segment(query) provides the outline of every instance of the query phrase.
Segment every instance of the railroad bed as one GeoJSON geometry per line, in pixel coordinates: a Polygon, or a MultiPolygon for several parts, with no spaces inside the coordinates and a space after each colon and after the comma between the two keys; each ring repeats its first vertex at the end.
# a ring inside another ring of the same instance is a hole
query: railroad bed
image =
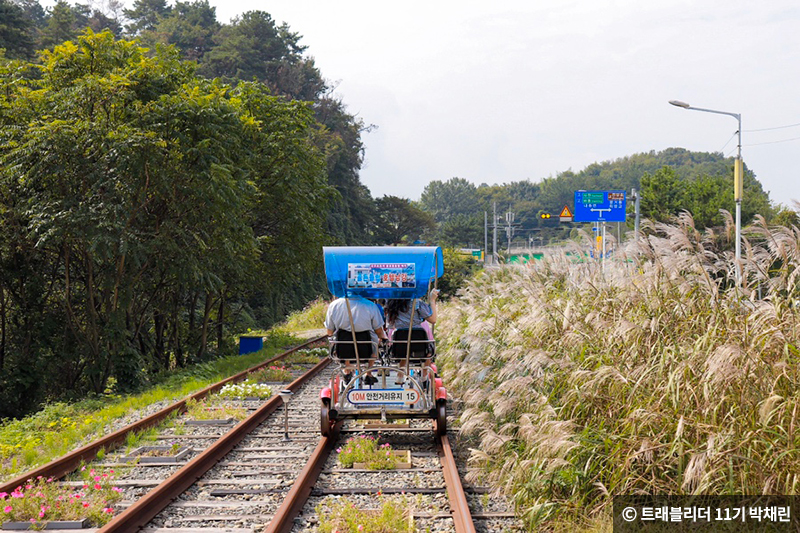
{"type": "MultiPolygon", "coordinates": [[[[487,487],[467,487],[463,494],[448,438],[435,439],[431,420],[411,420],[409,429],[366,429],[350,421],[337,425],[331,438],[319,437],[319,390],[327,384],[334,370],[326,358],[320,364],[294,365],[298,369],[304,366],[309,371],[296,370],[291,385],[275,384],[270,400],[231,399],[225,403],[230,407],[246,409],[250,416],[243,422],[192,423],[183,415],[160,427],[155,441],[175,449],[190,449],[177,463],[150,457],[153,462],[127,463],[124,448],[110,453],[87,467],[115,471],[115,485],[122,490],[123,500],[114,505],[117,514],[107,526],[82,531],[173,533],[254,533],[264,531],[313,531],[319,522],[316,509],[326,510],[335,501],[345,496],[361,510],[377,509],[384,498],[402,499],[412,511],[416,531],[522,531],[519,521],[515,519],[503,500],[489,496],[487,487]],[[333,451],[344,444],[346,439],[358,434],[375,435],[397,450],[411,450],[412,468],[377,471],[341,468],[333,451]],[[287,386],[295,391],[288,405],[288,441],[285,426],[286,407],[276,393],[287,386]]],[[[47,465],[28,474],[50,476],[75,464],[74,457],[60,466],[47,465]]],[[[78,487],[82,482],[64,482],[78,487]]]]}

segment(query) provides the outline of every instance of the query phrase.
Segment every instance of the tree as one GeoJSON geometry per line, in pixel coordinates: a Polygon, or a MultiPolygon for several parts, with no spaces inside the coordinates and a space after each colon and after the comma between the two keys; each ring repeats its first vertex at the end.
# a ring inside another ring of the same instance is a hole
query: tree
{"type": "Polygon", "coordinates": [[[231,24],[223,26],[214,38],[215,45],[204,58],[200,72],[209,76],[261,81],[271,87],[276,93],[284,94],[296,99],[307,100],[317,99],[326,87],[312,60],[301,58],[305,48],[299,44],[300,36],[290,31],[285,25],[277,26],[269,14],[262,11],[249,11],[233,19],[231,24]]]}
{"type": "Polygon", "coordinates": [[[462,214],[458,214],[439,225],[439,228],[436,234],[436,242],[442,245],[452,247],[482,247],[484,238],[483,223],[483,217],[476,215],[469,216],[462,214]]]}
{"type": "Polygon", "coordinates": [[[687,209],[684,197],[684,184],[680,181],[673,168],[665,166],[652,175],[645,173],[641,180],[641,194],[640,207],[642,216],[657,221],[667,222],[681,211],[687,209]]]}
{"type": "Polygon", "coordinates": [[[24,10],[10,0],[0,0],[0,48],[6,49],[6,56],[13,59],[19,58],[20,59],[30,58],[34,53],[33,25],[31,21],[26,15],[24,10]]]}
{"type": "Polygon", "coordinates": [[[796,227],[800,227],[800,217],[796,211],[788,208],[782,207],[772,221],[776,225],[784,226],[789,228],[796,227]]]}
{"type": "Polygon", "coordinates": [[[730,211],[734,205],[732,180],[721,176],[714,177],[708,176],[699,176],[692,181],[684,183],[685,191],[683,195],[685,204],[683,208],[692,214],[695,227],[700,228],[715,226],[720,226],[724,224],[720,209],[726,208],[730,211]]]}
{"type": "Polygon", "coordinates": [[[327,202],[332,190],[325,184],[325,161],[313,143],[313,114],[308,105],[269,95],[265,86],[250,82],[234,86],[194,77],[192,65],[181,62],[174,48],[150,52],[129,41],[116,41],[110,33],[87,34],[43,54],[42,77],[33,79],[17,68],[0,79],[0,214],[0,353],[13,371],[0,374],[0,417],[24,410],[14,398],[38,399],[46,389],[56,396],[71,391],[102,391],[111,375],[123,389],[135,387],[145,373],[207,357],[221,348],[234,306],[240,308],[259,283],[283,283],[312,269],[322,237],[327,202]]]}
{"type": "Polygon", "coordinates": [[[387,195],[376,200],[377,226],[376,232],[377,242],[381,244],[394,245],[403,243],[412,244],[425,234],[433,231],[436,225],[432,216],[418,208],[408,199],[387,195]]]}
{"type": "Polygon", "coordinates": [[[79,33],[76,27],[77,19],[76,13],[70,5],[64,0],[58,0],[51,10],[45,27],[42,32],[41,46],[46,47],[51,47],[64,42],[75,38],[79,33]]]}
{"type": "Polygon", "coordinates": [[[169,15],[171,10],[167,4],[166,0],[135,0],[133,3],[133,9],[125,9],[123,14],[131,21],[126,27],[127,32],[134,36],[141,34],[142,32],[154,30],[161,20],[169,15]]]}
{"type": "Polygon", "coordinates": [[[475,185],[463,178],[454,177],[445,182],[433,181],[426,186],[420,198],[420,206],[434,217],[438,223],[445,222],[458,215],[462,215],[467,217],[475,215],[482,210],[478,203],[478,197],[475,185]]]}
{"type": "Polygon", "coordinates": [[[207,0],[196,0],[192,2],[183,2],[178,0],[167,15],[160,18],[154,30],[142,33],[142,38],[146,45],[153,45],[157,43],[173,44],[181,51],[182,57],[186,59],[200,61],[213,45],[213,38],[220,26],[216,19],[216,8],[211,6],[207,0]]]}

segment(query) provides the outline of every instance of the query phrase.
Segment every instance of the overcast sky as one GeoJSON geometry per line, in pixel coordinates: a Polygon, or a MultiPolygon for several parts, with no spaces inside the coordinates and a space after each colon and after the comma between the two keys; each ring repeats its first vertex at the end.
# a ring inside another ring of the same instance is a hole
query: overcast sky
{"type": "Polygon", "coordinates": [[[338,85],[337,91],[352,113],[378,128],[363,135],[367,158],[360,177],[376,197],[389,194],[417,199],[429,181],[461,177],[478,184],[531,180],[535,182],[569,169],[577,172],[592,163],[670,147],[735,154],[737,122],[731,117],[681,109],[667,104],[673,98],[697,106],[742,114],[744,159],[774,200],[789,206],[792,199],[800,200],[800,181],[797,174],[800,133],[800,3],[795,0],[640,0],[420,1],[386,2],[382,1],[210,0],[221,22],[252,8],[264,10],[299,34],[325,77],[338,85]],[[751,131],[793,125],[783,129],[751,131]]]}

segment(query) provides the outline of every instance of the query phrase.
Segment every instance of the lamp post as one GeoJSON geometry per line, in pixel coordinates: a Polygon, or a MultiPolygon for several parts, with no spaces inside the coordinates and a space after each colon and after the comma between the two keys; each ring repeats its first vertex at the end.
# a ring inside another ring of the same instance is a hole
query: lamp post
{"type": "Polygon", "coordinates": [[[684,109],[700,111],[731,116],[737,119],[738,123],[738,137],[737,156],[734,168],[734,197],[736,205],[735,212],[735,230],[736,234],[735,241],[735,267],[737,284],[741,284],[741,208],[743,192],[743,166],[741,152],[742,143],[741,138],[742,129],[741,124],[741,114],[716,110],[694,107],[685,102],[674,100],[669,100],[670,104],[684,109]]]}
{"type": "Polygon", "coordinates": [[[285,415],[284,420],[284,436],[283,441],[287,442],[291,440],[288,434],[288,404],[292,397],[293,393],[291,390],[286,389],[280,391],[279,394],[283,402],[285,415]]]}

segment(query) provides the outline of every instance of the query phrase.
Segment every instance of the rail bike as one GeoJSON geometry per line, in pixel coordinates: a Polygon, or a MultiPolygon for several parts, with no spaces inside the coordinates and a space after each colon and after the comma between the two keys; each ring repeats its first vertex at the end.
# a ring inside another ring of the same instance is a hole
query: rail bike
{"type": "Polygon", "coordinates": [[[437,435],[446,435],[446,391],[435,367],[435,344],[432,333],[423,327],[404,327],[390,332],[388,341],[377,343],[370,331],[356,331],[351,304],[357,298],[379,301],[409,299],[409,326],[413,324],[418,301],[427,296],[443,273],[443,255],[440,247],[323,247],[325,270],[329,290],[337,298],[344,299],[350,327],[338,329],[329,337],[330,357],[337,368],[329,384],[320,391],[321,407],[320,421],[322,435],[328,436],[337,420],[358,419],[387,421],[405,419],[434,419],[437,435]]]}

